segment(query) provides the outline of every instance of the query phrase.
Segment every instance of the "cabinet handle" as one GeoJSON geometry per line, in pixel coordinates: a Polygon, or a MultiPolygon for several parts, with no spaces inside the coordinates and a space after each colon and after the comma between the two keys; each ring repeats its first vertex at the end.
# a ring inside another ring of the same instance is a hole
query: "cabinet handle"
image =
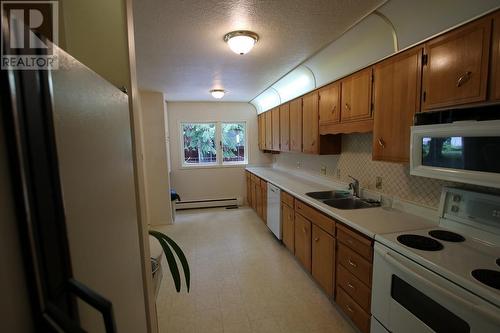
{"type": "Polygon", "coordinates": [[[350,282],[347,282],[347,285],[350,289],[355,290],[354,284],[353,286],[350,282]]]}
{"type": "Polygon", "coordinates": [[[379,145],[383,148],[385,148],[385,143],[382,138],[379,138],[378,141],[379,145]]]}
{"type": "Polygon", "coordinates": [[[470,71],[466,71],[465,73],[458,78],[456,85],[458,87],[460,87],[467,82],[468,82],[471,76],[472,72],[470,71]]]}
{"type": "Polygon", "coordinates": [[[357,264],[354,262],[349,258],[348,261],[349,265],[355,268],[357,267],[357,264]]]}
{"type": "Polygon", "coordinates": [[[347,303],[346,308],[349,312],[354,313],[353,309],[349,306],[351,305],[349,305],[347,303]]]}
{"type": "Polygon", "coordinates": [[[315,141],[314,139],[311,143],[311,146],[314,146],[316,142],[315,141]]]}
{"type": "Polygon", "coordinates": [[[303,231],[305,234],[306,232],[306,228],[304,226],[303,231]]]}
{"type": "Polygon", "coordinates": [[[331,111],[332,114],[335,113],[336,109],[336,105],[334,105],[331,111]]]}
{"type": "Polygon", "coordinates": [[[321,239],[319,238],[316,238],[314,239],[316,243],[317,242],[321,239]]]}
{"type": "Polygon", "coordinates": [[[345,103],[345,107],[349,112],[351,109],[351,108],[349,104],[347,103],[345,103]]]}

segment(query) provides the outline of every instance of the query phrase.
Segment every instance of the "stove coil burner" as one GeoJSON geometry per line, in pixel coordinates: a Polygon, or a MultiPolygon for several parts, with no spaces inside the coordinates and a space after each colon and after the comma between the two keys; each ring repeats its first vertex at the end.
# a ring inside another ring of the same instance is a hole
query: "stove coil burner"
{"type": "Polygon", "coordinates": [[[427,251],[438,251],[443,249],[443,245],[438,241],[429,237],[418,235],[408,234],[397,236],[397,240],[404,245],[413,248],[420,250],[427,251]]]}
{"type": "Polygon", "coordinates": [[[474,278],[480,282],[490,287],[495,289],[500,290],[500,271],[491,270],[487,269],[476,269],[471,273],[474,278]]]}
{"type": "Polygon", "coordinates": [[[450,231],[442,230],[433,230],[429,232],[429,235],[437,239],[450,242],[461,242],[465,241],[465,238],[459,234],[450,231]]]}

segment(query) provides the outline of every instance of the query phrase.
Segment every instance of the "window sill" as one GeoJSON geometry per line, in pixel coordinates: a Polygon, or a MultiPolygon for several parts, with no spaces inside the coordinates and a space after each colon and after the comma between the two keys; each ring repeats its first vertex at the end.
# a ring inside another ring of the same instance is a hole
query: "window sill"
{"type": "Polygon", "coordinates": [[[248,165],[248,161],[244,163],[226,164],[222,165],[216,164],[218,165],[183,165],[179,168],[182,170],[199,169],[210,169],[229,168],[244,168],[248,165]]]}

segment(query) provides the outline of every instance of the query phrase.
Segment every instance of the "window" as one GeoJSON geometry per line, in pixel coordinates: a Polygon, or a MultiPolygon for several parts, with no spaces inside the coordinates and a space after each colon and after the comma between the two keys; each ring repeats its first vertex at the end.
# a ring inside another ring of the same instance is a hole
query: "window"
{"type": "Polygon", "coordinates": [[[247,151],[246,122],[208,122],[204,123],[181,123],[182,167],[203,166],[234,165],[247,164],[247,151]]]}

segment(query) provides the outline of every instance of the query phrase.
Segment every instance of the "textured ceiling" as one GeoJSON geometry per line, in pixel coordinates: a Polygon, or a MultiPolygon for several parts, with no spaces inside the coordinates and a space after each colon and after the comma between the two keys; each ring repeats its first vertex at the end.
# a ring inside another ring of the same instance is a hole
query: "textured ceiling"
{"type": "Polygon", "coordinates": [[[214,88],[223,88],[228,92],[222,101],[241,101],[248,102],[266,88],[319,49],[340,36],[346,29],[386,0],[262,0],[258,1],[244,0],[217,1],[213,0],[184,1],[162,0],[134,0],[135,36],[139,85],[141,89],[165,92],[167,101],[214,101],[208,91],[214,88]],[[260,40],[251,52],[242,56],[233,53],[223,40],[224,34],[234,30],[250,30],[259,34],[260,40]]]}

